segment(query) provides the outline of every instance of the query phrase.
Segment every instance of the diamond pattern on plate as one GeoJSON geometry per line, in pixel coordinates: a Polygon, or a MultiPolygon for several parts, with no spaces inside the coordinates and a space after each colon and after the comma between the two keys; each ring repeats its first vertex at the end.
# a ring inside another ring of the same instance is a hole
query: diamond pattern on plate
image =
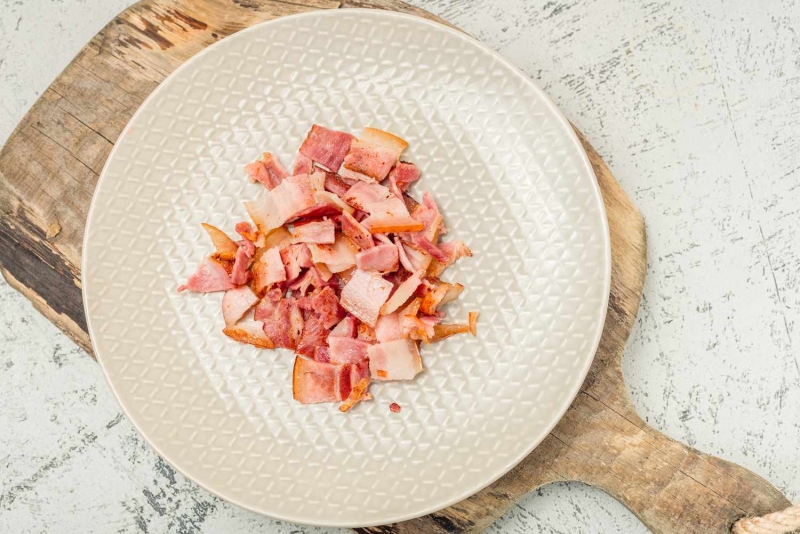
{"type": "Polygon", "coordinates": [[[160,454],[199,484],[242,506],[275,517],[307,523],[355,526],[403,520],[452,504],[483,487],[509,469],[546,435],[573,398],[593,357],[604,317],[609,281],[609,248],[602,202],[589,164],[570,128],[543,94],[504,61],[464,35],[421,19],[384,12],[339,9],[280,19],[246,30],[207,49],[170,77],[141,108],[117,143],[96,191],[88,224],[83,273],[87,313],[96,353],[126,413],[160,454]],[[314,122],[357,133],[368,124],[399,134],[411,143],[408,157],[422,168],[421,188],[429,188],[442,207],[452,237],[466,240],[476,255],[447,272],[447,278],[468,288],[448,313],[465,321],[468,310],[481,310],[478,339],[460,336],[422,350],[426,371],[413,382],[374,385],[375,400],[343,416],[334,405],[302,406],[291,401],[291,353],[264,351],[230,341],[221,332],[220,295],[177,295],[176,289],[211,247],[199,224],[206,221],[229,231],[247,216],[241,202],[264,192],[244,178],[243,166],[269,148],[289,167],[306,132],[314,122]],[[390,401],[404,407],[400,415],[388,412],[390,401]]]}

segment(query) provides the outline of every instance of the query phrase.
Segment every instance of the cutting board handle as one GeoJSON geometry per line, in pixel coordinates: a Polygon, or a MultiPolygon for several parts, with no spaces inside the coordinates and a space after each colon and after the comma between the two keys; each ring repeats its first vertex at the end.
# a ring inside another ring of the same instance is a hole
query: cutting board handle
{"type": "Polygon", "coordinates": [[[561,481],[577,481],[601,488],[626,506],[653,532],[661,534],[727,534],[738,519],[747,516],[754,517],[785,509],[790,503],[779,490],[751,471],[729,462],[703,453],[670,438],[645,423],[634,410],[624,379],[621,364],[624,347],[635,321],[643,290],[646,270],[646,240],[644,220],[602,159],[586,139],[576,130],[591,162],[601,190],[608,218],[612,252],[611,291],[604,330],[594,361],[580,392],[563,418],[537,448],[509,473],[485,489],[460,503],[430,515],[402,523],[362,530],[375,533],[412,534],[481,533],[532,491],[550,483],[561,481]]]}

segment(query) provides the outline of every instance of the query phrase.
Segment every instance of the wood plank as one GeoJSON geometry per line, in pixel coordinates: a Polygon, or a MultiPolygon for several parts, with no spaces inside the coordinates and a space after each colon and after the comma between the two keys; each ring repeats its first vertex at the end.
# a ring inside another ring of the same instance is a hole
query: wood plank
{"type": "MultiPolygon", "coordinates": [[[[411,13],[448,24],[427,12],[397,0],[255,0],[144,0],[124,11],[87,44],[25,116],[0,153],[0,270],[12,286],[25,294],[44,315],[91,353],[82,302],[79,270],[84,226],[93,191],[106,158],[132,114],[167,75],[207,45],[261,21],[314,9],[369,8],[411,13]]],[[[622,352],[638,311],[646,268],[646,239],[643,219],[598,154],[581,135],[602,191],[610,225],[613,258],[611,295],[604,331],[596,357],[579,394],[563,419],[534,452],[498,481],[462,502],[434,514],[404,523],[363,529],[359,532],[411,533],[481,532],[532,490],[554,481],[577,480],[600,487],[631,509],[655,533],[727,532],[738,517],[778,510],[790,504],[780,492],[764,480],[739,466],[704,454],[671,439],[645,424],[633,409],[621,371],[622,352]]]]}

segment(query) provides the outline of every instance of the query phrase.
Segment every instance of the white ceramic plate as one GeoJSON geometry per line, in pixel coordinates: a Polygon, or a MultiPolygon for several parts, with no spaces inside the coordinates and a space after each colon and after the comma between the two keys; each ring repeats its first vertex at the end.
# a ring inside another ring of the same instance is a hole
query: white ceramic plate
{"type": "Polygon", "coordinates": [[[83,286],[89,329],[96,354],[124,411],[153,448],[181,472],[215,494],[247,509],[294,522],[343,526],[373,525],[414,518],[460,501],[503,475],[539,444],[567,409],[590,366],[603,327],[610,282],[610,245],[602,199],[590,164],[569,124],[543,92],[499,56],[458,31],[415,17],[371,10],[331,10],[283,18],[252,27],[206,49],[172,74],[137,112],[115,146],[98,185],[88,219],[83,259],[83,286]],[[289,167],[312,122],[358,134],[367,124],[396,133],[410,142],[407,158],[421,166],[422,178],[415,190],[430,189],[443,210],[451,239],[464,239],[475,253],[445,274],[468,288],[447,314],[464,321],[469,310],[481,311],[477,339],[462,335],[423,349],[425,372],[412,382],[377,384],[372,387],[375,400],[342,415],[334,404],[305,406],[292,401],[291,375],[293,356],[287,351],[264,351],[231,341],[222,334],[221,295],[179,294],[175,291],[212,248],[199,223],[208,222],[232,233],[235,222],[248,219],[241,201],[259,196],[264,187],[248,183],[242,167],[270,149],[289,167]],[[391,401],[403,406],[400,415],[388,411],[391,401]]]}

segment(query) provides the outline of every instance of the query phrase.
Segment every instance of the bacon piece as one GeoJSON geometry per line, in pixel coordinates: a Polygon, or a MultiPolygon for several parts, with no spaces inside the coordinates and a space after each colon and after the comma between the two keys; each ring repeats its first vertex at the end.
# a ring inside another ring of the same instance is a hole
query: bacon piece
{"type": "Polygon", "coordinates": [[[312,265],[305,273],[296,279],[293,283],[289,285],[290,289],[297,291],[302,295],[306,294],[309,286],[313,286],[315,288],[321,288],[327,284],[322,278],[316,267],[312,265]]]}
{"type": "Polygon", "coordinates": [[[337,400],[336,382],[337,368],[329,363],[323,363],[308,359],[301,356],[296,356],[293,372],[293,396],[296,401],[306,404],[325,402],[333,402],[337,400]]]}
{"type": "Polygon", "coordinates": [[[251,308],[260,300],[253,291],[246,285],[226,291],[222,301],[223,317],[227,326],[233,325],[251,308]]]}
{"type": "Polygon", "coordinates": [[[244,239],[248,240],[254,243],[259,239],[260,234],[255,230],[253,228],[251,224],[247,222],[238,222],[235,227],[236,232],[244,239]]]}
{"type": "Polygon", "coordinates": [[[342,166],[339,170],[340,174],[345,169],[364,176],[368,177],[369,180],[378,182],[384,180],[399,157],[399,153],[393,149],[356,139],[352,141],[349,151],[343,161],[342,166]]]}
{"type": "Polygon", "coordinates": [[[399,259],[398,250],[396,246],[392,244],[383,244],[355,254],[356,266],[361,270],[370,270],[384,273],[396,271],[399,265],[399,259]]]}
{"type": "Polygon", "coordinates": [[[223,329],[223,333],[230,338],[240,342],[250,344],[261,348],[274,349],[274,344],[266,335],[263,330],[263,323],[259,321],[249,320],[242,321],[233,326],[229,326],[223,329]]]}
{"type": "Polygon", "coordinates": [[[280,254],[286,273],[286,280],[293,281],[299,276],[302,269],[311,267],[313,264],[311,252],[307,244],[292,244],[280,250],[280,254]]]}
{"type": "Polygon", "coordinates": [[[400,307],[411,298],[421,283],[421,278],[424,273],[421,271],[417,271],[401,284],[397,288],[391,296],[380,309],[380,315],[387,315],[392,313],[400,307]]]}
{"type": "Polygon", "coordinates": [[[349,237],[359,246],[364,250],[374,247],[374,242],[371,233],[365,228],[348,213],[343,212],[340,219],[341,223],[342,231],[345,235],[349,237]]]}
{"type": "Polygon", "coordinates": [[[314,124],[300,147],[299,152],[330,170],[334,170],[339,169],[349,150],[354,137],[347,133],[328,129],[318,125],[314,124]]]}
{"type": "Polygon", "coordinates": [[[463,241],[441,242],[438,247],[445,255],[444,261],[440,261],[435,258],[431,263],[427,272],[428,276],[433,277],[439,277],[444,271],[448,267],[454,263],[458,259],[462,257],[471,257],[472,253],[463,241]]]}
{"type": "Polygon", "coordinates": [[[381,343],[392,341],[403,338],[402,332],[400,326],[400,320],[399,313],[395,312],[387,315],[383,315],[378,318],[375,329],[376,340],[381,343]]]}
{"type": "Polygon", "coordinates": [[[430,342],[436,342],[447,338],[457,334],[469,333],[471,328],[467,325],[457,324],[437,324],[433,326],[433,334],[430,338],[430,342]]]}
{"type": "Polygon", "coordinates": [[[400,237],[395,237],[394,243],[398,250],[399,260],[400,264],[409,272],[414,272],[418,270],[416,267],[411,261],[407,253],[407,250],[402,243],[399,238],[400,237]]]}
{"type": "Polygon", "coordinates": [[[324,185],[324,189],[340,197],[344,196],[353,184],[349,183],[336,174],[331,172],[326,174],[326,177],[324,185]]]}
{"type": "Polygon", "coordinates": [[[278,186],[289,174],[280,162],[269,152],[264,152],[261,159],[244,167],[252,182],[260,182],[271,190],[278,186]]]}
{"type": "Polygon", "coordinates": [[[312,206],[296,214],[287,222],[291,222],[300,219],[306,218],[313,219],[327,217],[333,217],[339,215],[342,210],[339,206],[328,202],[324,202],[322,203],[316,203],[312,206]]]}
{"type": "Polygon", "coordinates": [[[220,259],[233,259],[238,249],[238,246],[229,236],[219,229],[206,223],[202,223],[202,226],[210,237],[215,248],[215,255],[220,259]]]}
{"type": "Polygon", "coordinates": [[[280,301],[275,308],[270,317],[256,318],[256,320],[263,320],[265,333],[273,342],[276,346],[291,349],[295,349],[302,334],[304,323],[302,313],[294,298],[285,298],[280,301]]]}
{"type": "Polygon", "coordinates": [[[357,182],[341,197],[344,201],[355,208],[368,213],[372,212],[373,207],[383,201],[388,199],[393,196],[390,190],[379,184],[375,183],[357,182]]]}
{"type": "Polygon", "coordinates": [[[269,291],[266,296],[259,301],[254,310],[254,320],[262,322],[272,318],[273,313],[277,308],[277,306],[282,297],[279,294],[276,299],[271,298],[269,291]]]}
{"type": "Polygon", "coordinates": [[[313,193],[307,174],[288,177],[260,200],[245,202],[245,207],[261,233],[268,234],[272,229],[277,228],[315,205],[313,193]]]}
{"type": "Polygon", "coordinates": [[[440,248],[425,237],[420,236],[416,239],[416,243],[426,252],[439,262],[443,262],[447,260],[447,256],[440,248]]]}
{"type": "Polygon", "coordinates": [[[373,233],[415,232],[424,229],[424,223],[416,220],[410,216],[405,204],[402,200],[395,196],[377,202],[369,204],[370,211],[370,216],[361,223],[373,233]]]}
{"type": "Polygon", "coordinates": [[[416,164],[399,161],[389,173],[389,180],[391,189],[398,197],[402,197],[410,185],[418,180],[420,176],[420,172],[416,164]]]}
{"type": "Polygon", "coordinates": [[[439,307],[452,301],[463,291],[464,286],[460,284],[451,284],[439,281],[435,281],[426,284],[426,288],[420,308],[420,311],[425,314],[431,315],[435,313],[439,307]]]}
{"type": "Polygon", "coordinates": [[[433,259],[431,255],[409,244],[401,244],[404,250],[410,263],[413,267],[412,272],[418,270],[426,271],[433,259]]]}
{"type": "Polygon", "coordinates": [[[328,330],[324,326],[321,320],[317,317],[312,315],[312,317],[305,321],[301,337],[297,345],[296,353],[304,355],[314,359],[316,348],[328,345],[327,344],[328,330]]]}
{"type": "Polygon", "coordinates": [[[370,382],[368,378],[363,378],[353,387],[347,399],[339,406],[339,410],[344,413],[348,412],[356,404],[360,401],[367,399],[365,395],[370,382]]]}
{"type": "Polygon", "coordinates": [[[328,346],[318,346],[315,348],[314,359],[319,362],[330,363],[330,350],[328,346]]]}
{"type": "Polygon", "coordinates": [[[391,403],[389,406],[390,411],[393,413],[400,413],[401,409],[401,407],[399,404],[395,403],[391,403]]]}
{"type": "Polygon", "coordinates": [[[360,140],[375,145],[382,146],[395,152],[399,156],[408,147],[408,143],[403,139],[384,131],[370,127],[366,127],[363,131],[360,140]]]}
{"type": "Polygon", "coordinates": [[[357,327],[355,318],[348,315],[337,324],[330,332],[329,336],[355,338],[357,334],[357,327]]]}
{"type": "Polygon", "coordinates": [[[319,316],[322,323],[326,329],[336,325],[341,320],[344,315],[344,311],[341,307],[335,292],[331,287],[325,287],[313,294],[312,301],[312,308],[319,316]]]}
{"type": "Polygon", "coordinates": [[[361,321],[373,327],[375,326],[381,307],[386,301],[392,289],[392,284],[383,279],[378,273],[356,270],[348,283],[343,289],[341,295],[341,305],[349,312],[361,321]]]}
{"type": "Polygon", "coordinates": [[[475,311],[468,312],[468,320],[469,332],[474,338],[476,335],[477,319],[478,321],[479,312],[475,311]]]}
{"type": "Polygon", "coordinates": [[[279,228],[272,230],[264,239],[263,245],[257,249],[254,257],[255,261],[259,261],[263,255],[270,249],[276,247],[280,249],[291,243],[292,235],[283,227],[279,227],[279,228]]]}
{"type": "Polygon", "coordinates": [[[178,292],[186,290],[204,293],[229,290],[234,287],[228,274],[222,264],[210,258],[205,258],[200,264],[196,272],[189,277],[186,284],[179,287],[178,292]]]}
{"type": "Polygon", "coordinates": [[[340,336],[329,336],[327,339],[330,350],[330,356],[331,362],[335,364],[356,363],[366,359],[368,356],[367,348],[371,345],[367,341],[340,336]]]}
{"type": "Polygon", "coordinates": [[[301,224],[295,224],[293,230],[293,241],[297,243],[332,244],[335,242],[335,226],[332,220],[324,220],[322,221],[314,221],[301,224]]]}
{"type": "Polygon", "coordinates": [[[314,244],[308,245],[314,263],[324,263],[332,273],[337,273],[343,271],[355,266],[355,255],[358,251],[358,249],[351,239],[343,235],[337,235],[333,245],[322,245],[314,244]]]}
{"type": "Polygon", "coordinates": [[[422,364],[417,345],[413,340],[402,339],[394,341],[372,345],[368,349],[371,378],[378,381],[399,380],[410,380],[423,370],[422,364]]]}
{"type": "Polygon", "coordinates": [[[317,202],[317,206],[324,205],[329,205],[331,209],[340,212],[346,212],[351,214],[356,210],[347,204],[337,195],[328,191],[316,191],[314,194],[315,201],[317,202]]]}
{"type": "Polygon", "coordinates": [[[310,174],[313,169],[313,163],[311,159],[298,151],[294,164],[292,175],[306,174],[310,174]]]}
{"type": "Polygon", "coordinates": [[[358,326],[358,334],[357,338],[371,343],[377,341],[375,330],[367,324],[361,323],[358,326]]]}
{"type": "Polygon", "coordinates": [[[336,379],[337,395],[337,400],[342,400],[347,399],[352,389],[352,384],[351,380],[352,374],[352,364],[337,365],[337,375],[336,379]]]}
{"type": "Polygon", "coordinates": [[[254,263],[251,269],[253,276],[253,290],[258,294],[262,294],[269,286],[286,281],[286,271],[278,248],[271,248],[264,253],[259,260],[254,263]]]}

